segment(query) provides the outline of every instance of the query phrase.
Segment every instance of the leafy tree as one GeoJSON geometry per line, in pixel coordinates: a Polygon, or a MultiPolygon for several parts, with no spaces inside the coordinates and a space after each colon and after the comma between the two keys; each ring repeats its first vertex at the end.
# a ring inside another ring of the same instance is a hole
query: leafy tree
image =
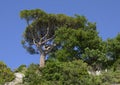
{"type": "MultiPolygon", "coordinates": [[[[27,69],[25,72],[24,85],[34,85],[32,84],[39,85],[70,85],[107,85],[120,82],[119,77],[120,71],[119,73],[120,67],[120,34],[118,34],[115,38],[104,41],[98,36],[98,33],[96,29],[96,24],[94,23],[88,22],[88,20],[83,16],[76,15],[72,17],[62,14],[49,14],[39,9],[34,9],[36,10],[25,10],[21,11],[20,16],[27,21],[27,25],[25,30],[23,34],[23,38],[22,43],[24,48],[31,54],[40,54],[40,65],[31,64],[27,69]],[[92,66],[93,70],[101,70],[109,66],[109,67],[113,66],[115,72],[106,73],[99,76],[95,76],[89,75],[87,71],[89,68],[87,64],[91,66],[92,66]],[[49,58],[46,62],[46,66],[45,64],[45,60],[47,54],[49,58]],[[43,67],[45,68],[40,68],[43,67]]],[[[23,65],[16,70],[18,71],[22,71],[25,66],[23,65]]]]}
{"type": "Polygon", "coordinates": [[[46,54],[48,54],[50,50],[54,47],[54,43],[53,46],[50,41],[54,38],[53,31],[51,30],[54,30],[50,28],[50,26],[52,27],[55,25],[51,25],[50,22],[55,22],[54,19],[55,17],[50,16],[52,15],[48,16],[44,11],[40,10],[36,9],[37,10],[29,10],[31,11],[27,10],[21,11],[21,15],[20,13],[21,18],[24,18],[27,22],[28,26],[27,26],[25,31],[23,35],[24,40],[23,38],[22,43],[24,47],[25,48],[26,48],[28,52],[30,52],[32,54],[36,54],[41,53],[40,62],[40,66],[43,67],[44,67],[45,62],[45,58],[46,54]],[[46,43],[49,41],[50,44],[46,43]],[[50,20],[52,19],[52,21],[48,21],[50,20]],[[50,19],[47,19],[48,18],[50,19]]]}
{"type": "Polygon", "coordinates": [[[81,59],[93,67],[94,67],[94,69],[99,66],[99,67],[103,65],[98,65],[102,63],[103,63],[105,67],[107,62],[106,53],[106,43],[102,41],[102,40],[98,35],[97,31],[92,29],[89,29],[85,30],[78,28],[80,29],[72,29],[63,27],[61,28],[56,31],[56,35],[55,42],[59,44],[58,49],[60,49],[55,52],[55,56],[59,59],[57,60],[64,61],[71,61],[77,59],[81,59]]]}
{"type": "Polygon", "coordinates": [[[13,73],[10,69],[10,68],[7,67],[4,63],[0,61],[0,85],[2,84],[2,85],[6,82],[7,82],[11,81],[15,78],[13,73]]]}
{"type": "Polygon", "coordinates": [[[23,38],[22,42],[23,46],[26,50],[32,54],[36,54],[40,53],[41,57],[40,55],[40,67],[44,67],[45,63],[46,54],[47,56],[56,45],[54,42],[55,34],[55,30],[61,28],[59,27],[64,27],[69,28],[69,27],[73,29],[77,29],[80,28],[84,30],[89,30],[87,29],[95,30],[96,28],[95,24],[93,24],[87,21],[85,17],[83,16],[75,15],[75,17],[65,16],[67,15],[61,14],[48,14],[45,12],[39,9],[34,9],[36,10],[25,10],[21,11],[20,16],[21,18],[26,20],[27,21],[27,25],[26,29],[23,34],[23,38]]]}

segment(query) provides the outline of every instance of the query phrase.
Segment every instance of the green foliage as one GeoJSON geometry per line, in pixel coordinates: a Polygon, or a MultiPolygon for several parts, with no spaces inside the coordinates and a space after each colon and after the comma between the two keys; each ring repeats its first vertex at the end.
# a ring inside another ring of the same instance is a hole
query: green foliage
{"type": "Polygon", "coordinates": [[[7,67],[4,63],[0,61],[0,84],[5,84],[3,83],[11,81],[15,78],[13,73],[10,69],[10,68],[7,67]]]}
{"type": "Polygon", "coordinates": [[[46,66],[43,68],[39,68],[39,65],[33,64],[30,65],[27,70],[25,74],[24,83],[22,84],[27,85],[34,85],[32,84],[39,85],[57,85],[55,84],[60,85],[104,85],[119,84],[120,82],[120,72],[119,70],[114,72],[110,70],[111,71],[106,72],[102,72],[102,74],[98,76],[90,75],[88,74],[87,70],[89,67],[88,68],[87,64],[80,60],[74,60],[76,61],[68,62],[51,61],[47,61],[46,66]]]}
{"type": "Polygon", "coordinates": [[[25,78],[22,80],[24,80],[24,84],[27,85],[25,84],[32,85],[39,85],[39,84],[41,80],[41,74],[39,72],[39,65],[33,64],[31,64],[28,68],[25,74],[25,78]]]}
{"type": "Polygon", "coordinates": [[[102,41],[102,40],[98,35],[98,34],[95,30],[91,30],[73,29],[62,27],[56,31],[56,36],[55,41],[58,45],[58,50],[55,51],[55,55],[58,60],[63,61],[72,61],[76,59],[81,59],[87,63],[89,65],[93,67],[93,70],[101,70],[112,66],[114,70],[114,71],[120,69],[119,66],[120,68],[120,33],[116,38],[112,39],[108,39],[107,41],[102,41]]]}
{"type": "Polygon", "coordinates": [[[20,65],[16,70],[15,68],[15,72],[18,72],[25,73],[26,69],[27,71],[26,65],[20,65]]]}
{"type": "Polygon", "coordinates": [[[100,76],[99,77],[101,80],[103,85],[108,85],[115,84],[119,84],[120,82],[120,78],[119,74],[120,76],[120,71],[114,71],[116,72],[110,71],[104,73],[100,76]]]}
{"type": "Polygon", "coordinates": [[[45,16],[47,14],[42,10],[36,9],[34,10],[27,10],[21,11],[20,16],[21,18],[26,20],[28,22],[35,19],[45,16]]]}
{"type": "Polygon", "coordinates": [[[95,81],[94,81],[95,79],[88,74],[87,69],[87,64],[80,60],[74,60],[76,61],[68,62],[50,61],[47,62],[45,67],[43,68],[39,68],[39,66],[34,64],[32,64],[29,66],[24,79],[24,84],[27,85],[34,85],[32,84],[39,85],[57,85],[55,84],[60,85],[92,85],[90,84],[95,85],[97,85],[101,82],[95,81]]]}
{"type": "Polygon", "coordinates": [[[95,49],[89,50],[91,49],[87,48],[86,47],[85,52],[86,53],[82,54],[82,59],[87,63],[92,66],[94,70],[99,70],[105,68],[107,65],[107,61],[106,54],[100,51],[98,50],[100,49],[93,50],[95,49]]]}
{"type": "Polygon", "coordinates": [[[116,60],[112,67],[114,70],[114,71],[119,70],[120,70],[120,58],[116,60]]]}
{"type": "Polygon", "coordinates": [[[115,38],[111,39],[108,39],[106,43],[107,43],[107,54],[109,55],[107,55],[109,59],[109,60],[108,64],[113,67],[114,67],[115,70],[116,68],[120,67],[120,34],[118,34],[115,38]]]}
{"type": "MultiPolygon", "coordinates": [[[[89,29],[88,30],[78,29],[73,29],[62,27],[64,28],[61,28],[56,31],[56,35],[55,42],[58,43],[58,49],[55,53],[55,57],[56,56],[58,60],[63,61],[71,61],[77,59],[81,59],[90,65],[94,67],[95,67],[102,63],[105,67],[107,65],[106,62],[107,64],[106,51],[106,46],[104,42],[103,43],[101,39],[98,35],[97,31],[89,29]]],[[[102,66],[101,64],[100,66],[102,66]]]]}

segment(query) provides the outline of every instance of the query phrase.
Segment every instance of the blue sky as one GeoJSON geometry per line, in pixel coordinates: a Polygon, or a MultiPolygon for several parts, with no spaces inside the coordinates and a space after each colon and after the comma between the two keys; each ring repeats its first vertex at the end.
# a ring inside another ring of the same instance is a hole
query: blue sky
{"type": "Polygon", "coordinates": [[[34,9],[38,8],[43,10],[48,13],[61,13],[66,14],[70,16],[72,16],[75,14],[83,15],[89,20],[87,21],[96,22],[97,24],[97,29],[99,33],[99,34],[103,39],[112,38],[116,36],[120,31],[120,0],[34,0],[1,0],[0,5],[0,61],[2,61],[6,63],[10,68],[14,69],[23,64],[29,65],[31,63],[39,63],[39,55],[31,55],[28,53],[26,51],[22,46],[20,42],[21,42],[22,36],[23,31],[24,31],[26,26],[26,22],[25,21],[20,19],[19,14],[21,10],[28,9],[34,9]]]}

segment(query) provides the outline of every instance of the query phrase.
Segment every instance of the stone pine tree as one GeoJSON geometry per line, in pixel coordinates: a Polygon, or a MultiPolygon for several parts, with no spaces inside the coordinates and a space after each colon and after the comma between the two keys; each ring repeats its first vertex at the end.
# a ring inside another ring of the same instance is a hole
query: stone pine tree
{"type": "Polygon", "coordinates": [[[29,54],[36,54],[40,53],[41,57],[40,55],[40,67],[44,67],[45,63],[45,59],[46,55],[50,52],[55,45],[53,42],[52,43],[54,36],[55,38],[54,33],[54,29],[56,29],[55,24],[54,26],[55,22],[54,24],[55,21],[54,16],[46,14],[44,11],[36,9],[37,10],[25,10],[21,11],[21,15],[20,13],[21,18],[23,18],[27,21],[27,25],[28,25],[26,28],[26,29],[23,34],[23,38],[24,38],[22,41],[23,47],[26,48],[27,51],[31,53],[29,54]]]}
{"type": "Polygon", "coordinates": [[[39,9],[34,9],[36,10],[24,10],[20,12],[20,16],[21,18],[26,20],[27,24],[26,28],[23,34],[23,36],[22,43],[24,48],[31,54],[40,54],[40,67],[44,67],[45,63],[46,54],[47,56],[56,45],[54,42],[55,34],[55,30],[61,28],[59,27],[63,27],[75,29],[81,28],[84,29],[86,28],[87,29],[88,24],[89,24],[91,23],[87,22],[86,18],[83,16],[76,15],[73,17],[67,16],[63,14],[49,14],[45,12],[44,11],[39,9]]]}

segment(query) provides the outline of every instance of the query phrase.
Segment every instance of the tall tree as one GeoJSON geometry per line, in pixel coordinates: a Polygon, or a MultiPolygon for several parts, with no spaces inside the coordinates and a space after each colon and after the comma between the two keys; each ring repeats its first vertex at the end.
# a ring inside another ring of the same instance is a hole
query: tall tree
{"type": "Polygon", "coordinates": [[[23,37],[24,39],[22,41],[23,46],[25,47],[30,54],[36,54],[40,53],[41,57],[40,55],[40,67],[44,67],[45,63],[45,59],[46,55],[50,52],[55,45],[52,41],[55,36],[54,35],[54,29],[58,28],[56,27],[56,23],[55,23],[56,21],[55,16],[51,14],[47,14],[43,11],[38,9],[35,10],[25,10],[21,11],[21,15],[20,13],[21,18],[23,18],[27,21],[27,25],[28,25],[26,28],[25,32],[23,33],[23,37]]]}
{"type": "MultiPolygon", "coordinates": [[[[89,26],[87,25],[91,25],[91,26],[93,25],[89,23],[84,16],[75,15],[75,17],[73,17],[67,16],[63,14],[48,14],[45,12],[39,9],[34,9],[36,10],[25,10],[21,11],[20,16],[21,18],[26,20],[27,24],[27,26],[23,34],[23,38],[22,43],[24,48],[28,50],[27,51],[31,53],[32,54],[36,54],[40,53],[40,67],[44,67],[45,63],[45,59],[47,54],[49,54],[49,52],[57,45],[52,41],[54,41],[55,35],[55,30],[61,27],[65,27],[67,28],[69,27],[73,29],[81,28],[82,29],[89,29],[89,26]]],[[[92,28],[92,29],[96,29],[94,28],[96,27],[92,28]]]]}

